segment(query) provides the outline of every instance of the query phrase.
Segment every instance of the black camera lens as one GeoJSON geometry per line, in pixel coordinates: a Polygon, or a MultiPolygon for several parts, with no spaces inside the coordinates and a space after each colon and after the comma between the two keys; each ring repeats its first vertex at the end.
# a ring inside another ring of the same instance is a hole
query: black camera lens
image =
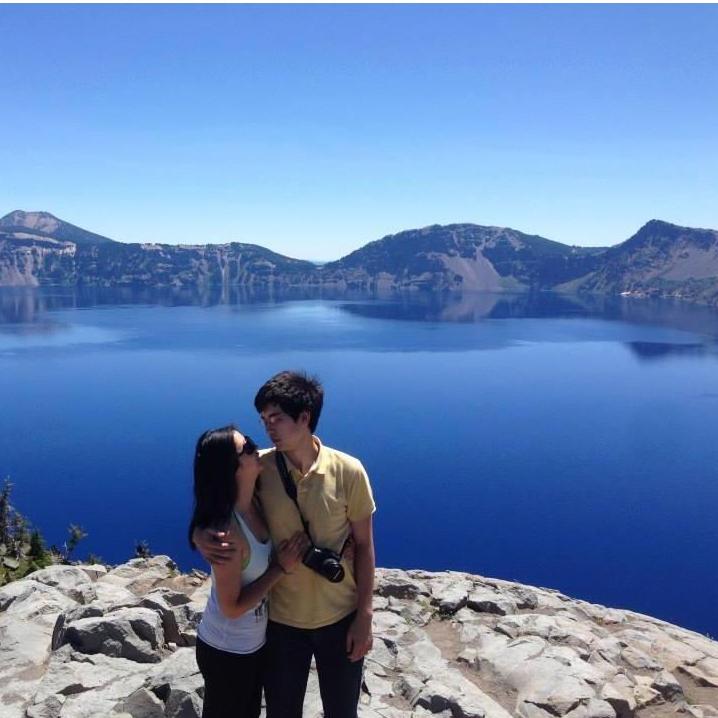
{"type": "Polygon", "coordinates": [[[338,583],[342,581],[344,577],[344,570],[340,563],[335,558],[326,558],[322,564],[320,573],[328,580],[333,583],[338,583]]]}
{"type": "Polygon", "coordinates": [[[303,563],[329,581],[333,583],[340,583],[344,578],[345,574],[343,566],[341,564],[341,557],[331,550],[314,546],[310,546],[303,559],[303,563]]]}

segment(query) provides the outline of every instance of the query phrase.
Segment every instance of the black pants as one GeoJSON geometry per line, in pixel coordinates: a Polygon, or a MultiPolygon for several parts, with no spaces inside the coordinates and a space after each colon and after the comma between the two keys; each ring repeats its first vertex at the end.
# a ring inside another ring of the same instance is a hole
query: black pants
{"type": "Polygon", "coordinates": [[[301,718],[312,655],[315,657],[325,718],[356,718],[363,671],[363,659],[356,662],[349,662],[346,650],[346,634],[356,614],[352,613],[337,623],[317,629],[300,629],[269,621],[267,636],[267,667],[265,689],[267,704],[267,718],[301,718]]]}
{"type": "Polygon", "coordinates": [[[197,638],[196,651],[197,662],[205,682],[205,691],[202,718],[256,718],[260,717],[266,646],[251,654],[236,654],[216,649],[197,638]]]}

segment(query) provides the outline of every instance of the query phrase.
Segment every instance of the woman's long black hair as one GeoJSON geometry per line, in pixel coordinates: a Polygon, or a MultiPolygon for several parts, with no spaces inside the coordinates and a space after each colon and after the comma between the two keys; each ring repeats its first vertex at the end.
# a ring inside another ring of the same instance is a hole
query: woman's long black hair
{"type": "Polygon", "coordinates": [[[237,488],[235,476],[239,463],[234,435],[238,429],[232,424],[224,427],[206,431],[199,438],[196,445],[194,459],[194,507],[188,534],[190,546],[195,549],[192,534],[195,528],[209,528],[224,529],[229,522],[237,499],[237,488]]]}

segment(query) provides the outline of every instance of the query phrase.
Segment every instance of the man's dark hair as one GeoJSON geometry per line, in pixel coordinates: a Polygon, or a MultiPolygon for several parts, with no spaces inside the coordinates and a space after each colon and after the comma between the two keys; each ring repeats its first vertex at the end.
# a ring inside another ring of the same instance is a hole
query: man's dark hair
{"type": "Polygon", "coordinates": [[[309,427],[312,432],[316,430],[323,404],[324,390],[318,378],[308,376],[305,372],[283,371],[271,378],[260,388],[255,397],[254,404],[256,410],[261,413],[269,404],[276,404],[296,422],[300,415],[303,411],[309,412],[309,427]]]}

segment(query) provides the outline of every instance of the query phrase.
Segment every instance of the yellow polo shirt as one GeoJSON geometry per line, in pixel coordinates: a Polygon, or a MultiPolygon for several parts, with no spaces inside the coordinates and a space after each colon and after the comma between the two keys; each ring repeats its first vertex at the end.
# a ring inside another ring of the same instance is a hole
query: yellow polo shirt
{"type": "MultiPolygon", "coordinates": [[[[305,477],[286,459],[287,467],[297,487],[297,499],[315,545],[339,552],[350,532],[350,522],[366,519],[376,510],[367,474],[359,460],[324,445],[315,437],[319,450],[318,457],[305,477]]],[[[336,623],[357,608],[357,593],[352,564],[343,559],[345,577],[341,583],[332,583],[301,563],[290,574],[283,577],[270,591],[269,616],[271,620],[294,627],[312,629],[336,623]]],[[[303,529],[296,506],[285,490],[275,462],[275,448],[261,452],[262,471],[258,489],[259,496],[267,521],[272,540],[275,545],[303,529]]]]}

